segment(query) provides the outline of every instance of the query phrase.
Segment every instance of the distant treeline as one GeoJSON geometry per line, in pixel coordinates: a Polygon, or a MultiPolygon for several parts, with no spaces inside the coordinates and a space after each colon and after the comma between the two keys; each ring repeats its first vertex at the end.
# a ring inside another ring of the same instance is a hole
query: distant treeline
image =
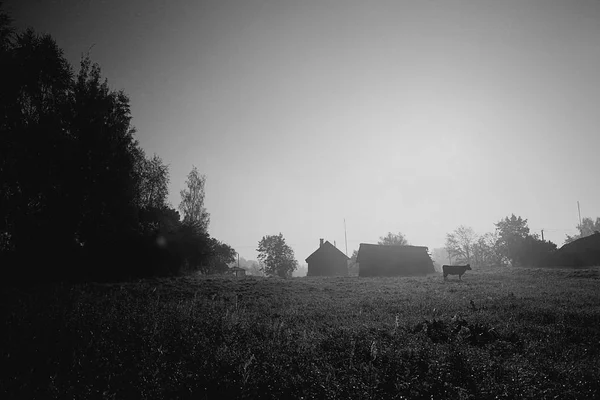
{"type": "MultiPolygon", "coordinates": [[[[472,228],[465,226],[460,226],[452,232],[447,234],[445,249],[434,249],[434,255],[438,262],[447,260],[451,263],[468,263],[477,267],[510,265],[515,266],[530,266],[537,267],[562,266],[566,267],[595,265],[600,256],[587,254],[585,249],[579,249],[576,245],[568,246],[569,250],[564,250],[566,246],[557,251],[557,244],[545,240],[535,233],[531,233],[526,219],[513,214],[495,223],[496,230],[482,235],[476,234],[472,228]]],[[[572,236],[566,235],[565,244],[569,244],[592,235],[600,229],[600,218],[593,219],[586,216],[577,227],[579,234],[572,236]]],[[[591,241],[591,246],[595,247],[595,242],[591,241]]],[[[600,251],[596,246],[593,251],[600,251]]]]}
{"type": "Polygon", "coordinates": [[[135,130],[131,124],[130,100],[124,92],[112,90],[102,77],[100,67],[84,56],[76,74],[51,35],[39,35],[31,29],[19,33],[13,29],[10,17],[0,10],[0,56],[3,72],[0,76],[0,262],[4,281],[16,278],[45,280],[52,279],[103,280],[177,274],[198,270],[207,273],[226,270],[235,257],[235,250],[208,235],[209,216],[203,205],[205,179],[195,168],[190,172],[178,211],[167,203],[169,175],[168,169],[159,156],[148,157],[134,137],[135,130]]]}

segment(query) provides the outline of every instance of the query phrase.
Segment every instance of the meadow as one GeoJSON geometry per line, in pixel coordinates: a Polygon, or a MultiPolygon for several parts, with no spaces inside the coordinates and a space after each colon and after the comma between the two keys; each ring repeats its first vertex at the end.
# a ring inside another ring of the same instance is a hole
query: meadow
{"type": "Polygon", "coordinates": [[[469,270],[460,282],[455,276],[444,281],[440,274],[423,277],[387,278],[331,278],[189,277],[157,279],[126,283],[33,285],[2,289],[3,324],[0,345],[3,372],[0,395],[3,399],[40,398],[113,399],[136,398],[152,399],[167,398],[364,399],[441,398],[464,399],[505,398],[542,398],[583,399],[600,398],[600,269],[507,269],[469,270]]]}

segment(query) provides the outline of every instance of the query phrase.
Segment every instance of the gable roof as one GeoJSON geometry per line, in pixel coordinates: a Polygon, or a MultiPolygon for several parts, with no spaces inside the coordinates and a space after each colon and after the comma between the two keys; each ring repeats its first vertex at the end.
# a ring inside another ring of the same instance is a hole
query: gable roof
{"type": "Polygon", "coordinates": [[[311,259],[319,253],[322,252],[332,252],[337,255],[338,254],[343,257],[347,260],[349,260],[349,257],[338,249],[338,248],[334,246],[328,241],[327,241],[304,260],[308,263],[310,259],[311,259]]]}
{"type": "Polygon", "coordinates": [[[390,257],[391,258],[424,255],[422,254],[428,255],[428,247],[424,246],[400,245],[387,245],[369,244],[361,243],[358,252],[357,261],[359,264],[361,259],[365,260],[374,256],[390,257]]]}
{"type": "Polygon", "coordinates": [[[546,266],[579,267],[600,265],[600,233],[595,232],[594,234],[578,239],[570,243],[566,244],[548,256],[542,263],[546,266]]]}
{"type": "Polygon", "coordinates": [[[359,265],[359,276],[386,276],[409,275],[420,275],[434,272],[433,262],[428,253],[428,248],[424,246],[412,246],[382,245],[367,244],[361,243],[358,251],[357,262],[359,265]]]}

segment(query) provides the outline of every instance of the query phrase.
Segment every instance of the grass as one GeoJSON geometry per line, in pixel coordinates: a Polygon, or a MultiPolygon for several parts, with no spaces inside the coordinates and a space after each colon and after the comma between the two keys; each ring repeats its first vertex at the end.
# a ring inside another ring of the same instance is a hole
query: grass
{"type": "Polygon", "coordinates": [[[4,339],[0,342],[3,376],[0,386],[0,397],[5,399],[28,398],[195,398],[301,398],[305,399],[428,398],[556,398],[567,399],[600,398],[600,269],[577,270],[510,269],[470,271],[460,280],[433,275],[420,278],[245,278],[217,277],[144,280],[136,283],[32,286],[18,289],[2,289],[4,339]]]}

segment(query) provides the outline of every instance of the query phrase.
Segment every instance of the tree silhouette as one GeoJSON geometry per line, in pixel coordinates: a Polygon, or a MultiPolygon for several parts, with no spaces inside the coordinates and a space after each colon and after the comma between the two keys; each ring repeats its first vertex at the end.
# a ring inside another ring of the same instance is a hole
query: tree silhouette
{"type": "Polygon", "coordinates": [[[566,240],[565,238],[565,243],[570,243],[578,239],[592,235],[596,231],[600,231],[600,217],[596,218],[595,222],[592,218],[584,217],[580,225],[577,225],[577,229],[579,230],[579,234],[571,236],[567,235],[566,240]]]}
{"type": "Polygon", "coordinates": [[[183,269],[219,271],[233,258],[235,250],[208,235],[209,216],[204,207],[204,177],[194,168],[188,177],[188,189],[182,192],[183,224],[178,213],[167,203],[169,176],[168,167],[157,154],[148,159],[135,138],[129,99],[123,91],[113,91],[102,77],[100,67],[87,56],[81,59],[79,71],[75,74],[51,35],[38,35],[31,29],[15,35],[9,16],[0,10],[0,53],[3,70],[0,80],[0,262],[7,276],[28,279],[113,279],[182,273],[183,269]]]}
{"type": "Polygon", "coordinates": [[[295,259],[294,253],[291,247],[287,245],[281,232],[277,235],[268,235],[263,237],[259,243],[257,251],[259,254],[258,259],[261,264],[261,270],[266,274],[271,276],[274,275],[282,277],[290,277],[295,269],[296,270],[298,262],[295,259]]]}
{"type": "Polygon", "coordinates": [[[520,250],[522,241],[529,235],[529,229],[527,225],[527,220],[512,214],[511,217],[506,217],[495,224],[498,235],[498,248],[502,256],[509,260],[514,266],[518,261],[518,253],[520,250]]]}
{"type": "Polygon", "coordinates": [[[206,178],[204,175],[200,175],[196,167],[194,166],[189,174],[186,183],[187,189],[181,190],[181,202],[178,209],[183,213],[184,222],[192,224],[206,232],[210,221],[210,216],[204,207],[205,191],[205,184],[206,178]]]}
{"type": "Polygon", "coordinates": [[[380,239],[378,243],[380,245],[397,245],[401,246],[404,245],[408,245],[409,243],[404,235],[400,232],[396,234],[389,232],[386,236],[382,237],[380,237],[380,239]]]}
{"type": "Polygon", "coordinates": [[[471,263],[474,250],[474,246],[478,238],[472,228],[461,225],[456,230],[451,233],[447,234],[445,248],[451,258],[458,263],[471,263]]]}

